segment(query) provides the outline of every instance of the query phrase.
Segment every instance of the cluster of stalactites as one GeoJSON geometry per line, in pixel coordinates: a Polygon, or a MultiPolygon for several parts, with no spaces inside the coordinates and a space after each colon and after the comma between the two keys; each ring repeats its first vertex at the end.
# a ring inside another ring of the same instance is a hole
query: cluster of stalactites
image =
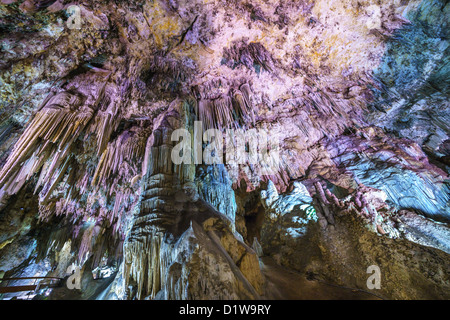
{"type": "MultiPolygon", "coordinates": [[[[338,199],[329,189],[324,187],[317,181],[314,186],[316,191],[315,206],[316,206],[320,225],[325,228],[328,225],[334,225],[335,221],[332,212],[343,214],[351,214],[353,213],[362,218],[371,226],[371,230],[385,236],[386,232],[383,227],[389,218],[389,212],[391,209],[385,203],[385,195],[383,191],[371,188],[360,184],[355,193],[342,200],[338,199]]],[[[387,229],[390,226],[386,225],[387,229]]]]}
{"type": "Polygon", "coordinates": [[[118,128],[119,124],[122,119],[119,115],[119,105],[115,103],[110,101],[109,97],[105,96],[101,102],[101,105],[107,106],[107,110],[99,110],[96,115],[94,124],[90,128],[90,133],[94,133],[96,135],[97,143],[97,156],[100,157],[107,147],[111,137],[112,133],[118,128]]]}
{"type": "MultiPolygon", "coordinates": [[[[105,95],[105,85],[97,85],[97,96],[87,96],[74,91],[65,91],[49,95],[28,125],[16,144],[0,173],[1,187],[1,195],[6,197],[16,193],[30,180],[36,177],[35,192],[40,192],[39,213],[41,220],[46,220],[55,215],[69,216],[74,221],[86,215],[109,221],[108,226],[114,225],[114,232],[118,231],[122,211],[127,209],[137,198],[133,187],[140,178],[140,169],[134,165],[141,163],[149,130],[134,127],[125,131],[110,143],[111,137],[121,121],[118,105],[109,97],[115,94],[105,95]],[[86,159],[78,148],[92,148],[99,158],[98,164],[93,166],[95,159],[86,159]],[[64,196],[56,195],[54,191],[61,191],[61,183],[65,183],[64,196]],[[112,198],[114,208],[111,212],[109,202],[112,198]],[[92,205],[98,202],[100,206],[92,205]]],[[[113,86],[109,90],[116,90],[113,86]]]]}
{"type": "Polygon", "coordinates": [[[149,296],[153,299],[165,284],[164,278],[167,270],[167,263],[173,259],[168,256],[171,251],[164,239],[164,235],[169,227],[176,224],[178,212],[173,206],[173,201],[175,193],[192,180],[195,173],[195,167],[191,165],[177,165],[172,162],[171,155],[174,144],[171,140],[172,132],[183,125],[178,111],[169,109],[159,125],[152,133],[148,140],[143,168],[143,180],[140,207],[134,217],[133,224],[124,244],[124,276],[126,288],[133,280],[136,284],[134,295],[139,299],[149,296]]]}
{"type": "Polygon", "coordinates": [[[33,175],[41,170],[40,176],[36,185],[36,191],[42,186],[41,201],[47,201],[53,190],[63,177],[69,167],[71,159],[71,149],[74,143],[82,133],[95,112],[88,105],[77,108],[81,103],[80,96],[64,92],[51,98],[48,102],[35,116],[16,144],[6,163],[0,173],[0,182],[3,194],[12,195],[19,191],[26,181],[30,179],[33,175]]]}
{"type": "Polygon", "coordinates": [[[238,128],[248,123],[254,123],[255,119],[251,100],[251,90],[249,84],[244,84],[240,86],[239,90],[232,90],[230,94],[213,100],[205,99],[201,99],[196,103],[195,112],[200,122],[202,122],[205,129],[217,129],[221,130],[227,128],[238,128]]]}
{"type": "Polygon", "coordinates": [[[124,264],[124,273],[125,287],[128,287],[132,278],[137,283],[136,294],[136,299],[142,299],[148,295],[154,298],[161,288],[163,284],[163,276],[166,265],[168,259],[164,259],[161,246],[164,246],[163,235],[158,229],[153,229],[146,236],[139,238],[139,241],[132,241],[125,244],[124,249],[124,255],[125,259],[124,264]]]}
{"type": "Polygon", "coordinates": [[[94,188],[94,194],[101,188],[106,192],[106,196],[114,199],[113,211],[108,210],[107,216],[111,225],[114,219],[118,219],[114,227],[116,232],[122,217],[121,212],[131,204],[131,199],[137,198],[134,195],[136,189],[141,178],[141,173],[140,168],[135,165],[136,163],[140,164],[144,155],[146,138],[148,134],[147,130],[138,128],[134,128],[125,131],[116,139],[108,144],[100,159],[91,182],[91,187],[94,188]]]}

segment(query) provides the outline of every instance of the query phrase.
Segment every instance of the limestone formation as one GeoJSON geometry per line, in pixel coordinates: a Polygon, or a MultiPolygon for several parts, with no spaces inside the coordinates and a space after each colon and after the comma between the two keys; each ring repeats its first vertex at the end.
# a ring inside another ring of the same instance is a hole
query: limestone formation
{"type": "MultiPolygon", "coordinates": [[[[69,267],[82,269],[81,292],[60,288],[38,290],[31,295],[36,299],[84,299],[157,300],[354,298],[359,299],[450,299],[449,71],[449,2],[442,0],[369,1],[289,0],[235,0],[57,1],[0,1],[0,277],[7,278],[43,276],[66,278],[69,267]],[[378,266],[382,273],[382,287],[374,292],[367,288],[367,267],[378,266]],[[214,140],[226,142],[213,146],[209,129],[214,129],[214,140]],[[176,163],[174,155],[191,161],[176,163]],[[175,135],[181,129],[189,135],[175,135]],[[180,150],[179,144],[191,146],[180,150]]],[[[27,293],[4,293],[0,299],[25,298],[27,293]]],[[[28,285],[24,279],[14,283],[28,285]]]]}

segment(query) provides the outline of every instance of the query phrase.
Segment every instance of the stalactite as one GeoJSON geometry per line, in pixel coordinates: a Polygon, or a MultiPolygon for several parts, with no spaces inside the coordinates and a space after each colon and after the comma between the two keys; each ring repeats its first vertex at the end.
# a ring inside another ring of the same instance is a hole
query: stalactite
{"type": "Polygon", "coordinates": [[[227,95],[213,100],[205,99],[200,99],[197,103],[195,110],[197,117],[202,122],[205,129],[217,129],[222,130],[228,128],[239,128],[245,126],[244,124],[249,124],[254,123],[254,115],[251,100],[251,90],[249,84],[244,84],[240,86],[240,90],[233,90],[227,95]]]}
{"type": "MultiPolygon", "coordinates": [[[[85,106],[80,109],[76,109],[81,100],[78,96],[64,92],[49,99],[48,105],[43,107],[36,115],[31,122],[16,144],[6,163],[3,167],[0,173],[0,182],[3,186],[3,190],[7,190],[8,194],[14,193],[34,174],[44,167],[36,187],[38,188],[45,185],[47,190],[53,190],[55,186],[61,179],[65,172],[57,169],[63,164],[63,169],[68,169],[68,159],[73,144],[82,133],[87,124],[91,119],[94,112],[90,107],[85,106]],[[43,165],[46,161],[50,161],[48,166],[43,165]],[[13,184],[17,185],[13,188],[9,187],[13,184]]],[[[48,195],[43,197],[47,199],[48,195]]]]}
{"type": "Polygon", "coordinates": [[[259,74],[261,66],[267,72],[275,72],[275,62],[272,56],[268,51],[260,42],[254,42],[248,43],[242,40],[233,42],[230,48],[225,48],[224,53],[224,59],[223,63],[229,67],[233,69],[237,67],[237,65],[241,64],[245,66],[251,70],[255,69],[255,71],[259,74]]]}
{"type": "Polygon", "coordinates": [[[174,223],[175,216],[170,212],[169,206],[166,202],[171,193],[175,176],[171,155],[172,146],[171,135],[172,130],[167,116],[160,126],[154,130],[149,140],[154,142],[148,145],[145,153],[148,158],[144,166],[145,179],[149,182],[144,183],[139,212],[134,218],[133,226],[124,246],[124,275],[126,286],[132,278],[137,284],[137,298],[141,299],[149,295],[153,298],[162,286],[162,276],[164,269],[164,259],[161,255],[161,248],[163,241],[164,226],[169,226],[174,223]]]}

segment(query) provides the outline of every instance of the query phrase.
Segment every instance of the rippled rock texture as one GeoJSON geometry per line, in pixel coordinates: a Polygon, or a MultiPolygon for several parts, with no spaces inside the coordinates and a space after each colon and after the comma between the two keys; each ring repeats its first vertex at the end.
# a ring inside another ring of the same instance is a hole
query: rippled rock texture
{"type": "MultiPolygon", "coordinates": [[[[0,9],[0,278],[50,276],[68,279],[70,267],[80,268],[80,289],[64,287],[33,292],[34,299],[380,299],[450,299],[449,71],[449,3],[443,0],[341,1],[315,0],[295,1],[229,0],[77,1],[3,0],[0,9]],[[277,160],[269,164],[248,159],[237,165],[227,161],[219,164],[190,161],[176,165],[171,155],[178,150],[174,133],[181,128],[190,133],[192,143],[208,129],[218,129],[226,141],[230,129],[249,133],[242,146],[248,151],[252,142],[267,136],[277,143],[277,160]],[[380,270],[380,288],[369,288],[367,270],[374,266],[380,270]]],[[[26,280],[2,281],[0,287],[26,284],[26,280]]],[[[20,293],[3,293],[2,299],[26,296],[20,293]]]]}

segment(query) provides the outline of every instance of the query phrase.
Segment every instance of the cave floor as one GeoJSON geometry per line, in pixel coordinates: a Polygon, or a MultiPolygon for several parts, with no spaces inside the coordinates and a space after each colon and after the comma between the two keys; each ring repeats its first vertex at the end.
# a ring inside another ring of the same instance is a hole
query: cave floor
{"type": "Polygon", "coordinates": [[[314,280],[308,280],[306,276],[283,267],[279,265],[271,257],[261,257],[262,272],[266,279],[266,289],[264,298],[272,300],[380,300],[381,298],[367,292],[340,287],[335,286],[314,280]]]}

